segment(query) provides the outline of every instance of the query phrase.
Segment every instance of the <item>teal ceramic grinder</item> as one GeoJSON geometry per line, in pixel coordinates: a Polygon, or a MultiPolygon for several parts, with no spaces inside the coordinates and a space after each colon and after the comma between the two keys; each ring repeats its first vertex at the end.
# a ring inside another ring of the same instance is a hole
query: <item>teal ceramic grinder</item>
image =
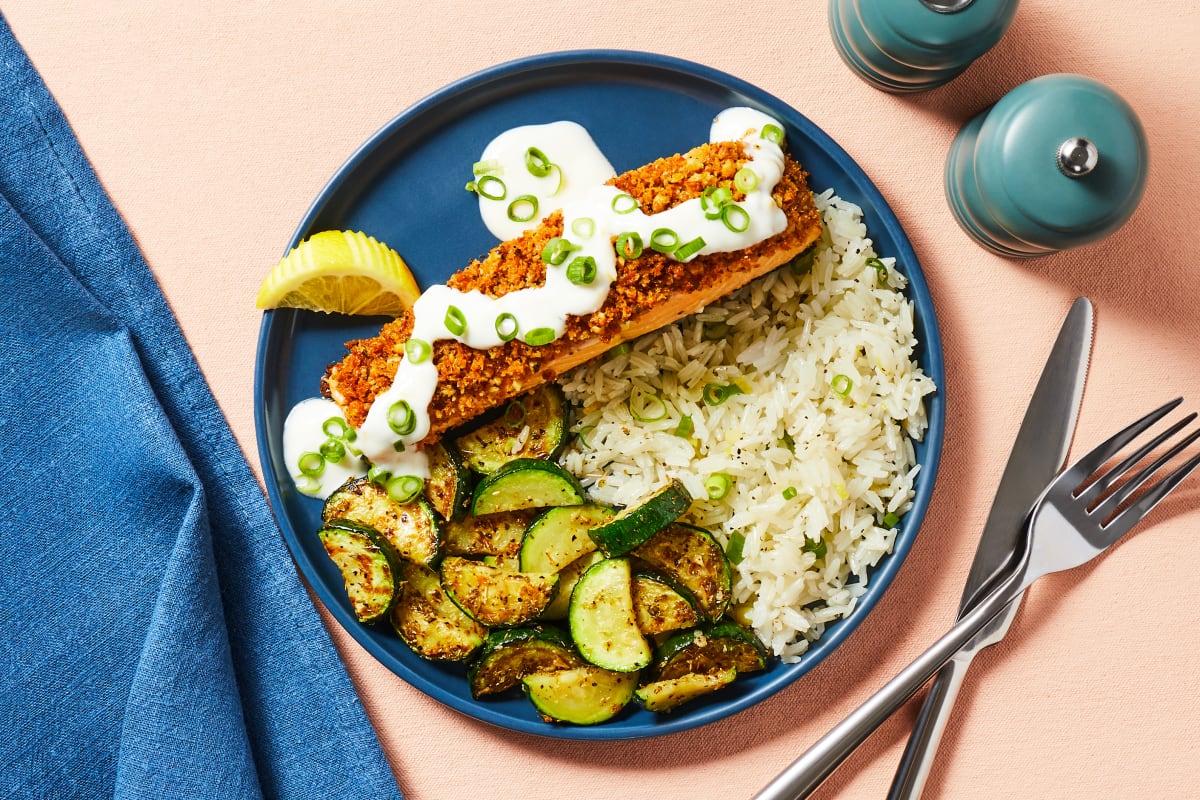
{"type": "Polygon", "coordinates": [[[1034,79],[1013,89],[990,109],[972,119],[954,138],[944,171],[947,199],[960,225],[979,243],[1003,256],[1023,258],[1039,256],[1097,241],[1116,231],[1131,216],[1143,194],[1148,167],[1148,149],[1144,130],[1130,105],[1104,84],[1082,75],[1056,74],[1034,79]]]}
{"type": "Polygon", "coordinates": [[[833,41],[843,60],[861,77],[876,88],[895,93],[919,92],[944,84],[959,74],[1000,40],[1009,26],[1017,9],[1018,0],[829,0],[829,22],[833,41]]]}

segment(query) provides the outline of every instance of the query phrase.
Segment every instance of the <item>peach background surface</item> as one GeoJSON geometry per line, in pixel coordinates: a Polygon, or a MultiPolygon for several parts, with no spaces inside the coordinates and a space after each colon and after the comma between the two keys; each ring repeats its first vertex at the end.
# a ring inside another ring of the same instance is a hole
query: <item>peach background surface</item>
{"type": "MultiPolygon", "coordinates": [[[[1195,232],[1200,216],[1200,73],[1195,69],[1200,18],[1194,3],[1175,0],[1102,0],[1070,8],[1051,0],[1025,0],[1007,37],[953,84],[912,98],[879,94],[838,61],[828,34],[825,3],[814,0],[735,5],[664,0],[653,3],[335,2],[112,2],[83,4],[6,0],[3,13],[62,106],[104,184],[137,237],[250,461],[258,464],[252,408],[255,347],[260,323],[253,296],[314,196],[347,155],[398,112],[448,82],[510,58],[569,48],[630,48],[688,58],[737,75],[790,103],[839,141],[876,182],[910,234],[933,293],[946,351],[948,423],[942,467],[929,513],[911,555],[886,595],[846,644],[806,677],[750,710],[691,733],[626,743],[571,743],[509,733],[463,717],[425,697],[376,663],[338,629],[333,633],[407,798],[747,798],[923,649],[951,622],[978,536],[1029,394],[1070,299],[1087,294],[1098,306],[1096,343],[1074,453],[1177,393],[1200,400],[1200,253],[1195,232]],[[1146,196],[1132,221],[1102,244],[1029,262],[1005,261],[978,248],[956,227],[940,189],[944,156],[953,135],[966,120],[1026,79],[1063,70],[1100,78],[1133,103],[1149,134],[1152,164],[1146,196]]],[[[926,797],[1182,798],[1200,796],[1200,489],[1195,479],[1169,499],[1136,534],[1095,564],[1041,581],[1032,589],[1006,642],[983,653],[967,681],[926,797]]],[[[910,702],[817,793],[820,798],[878,798],[885,794],[918,704],[910,702]]]]}

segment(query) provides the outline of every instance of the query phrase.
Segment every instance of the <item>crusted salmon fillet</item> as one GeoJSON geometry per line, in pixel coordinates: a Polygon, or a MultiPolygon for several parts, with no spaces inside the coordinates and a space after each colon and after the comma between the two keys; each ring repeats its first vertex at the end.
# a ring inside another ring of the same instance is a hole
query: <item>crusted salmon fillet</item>
{"type": "MultiPolygon", "coordinates": [[[[782,177],[771,195],[787,217],[787,227],[780,233],[741,251],[700,255],[685,263],[648,249],[638,259],[617,258],[617,276],[602,307],[592,314],[569,317],[564,335],[549,344],[534,347],[516,339],[490,349],[476,350],[454,340],[439,340],[432,348],[439,381],[429,409],[431,431],[421,444],[430,444],[446,432],[627,340],[669,324],[730,293],[807,250],[820,236],[822,224],[801,166],[787,156],[782,177]]],[[[610,183],[635,198],[647,213],[657,213],[699,196],[709,186],[729,187],[737,201],[743,196],[734,186],[734,176],[749,160],[741,141],[706,144],[617,176],[610,183]]],[[[378,337],[349,341],[345,358],[329,366],[322,381],[322,393],[337,402],[351,426],[360,428],[374,399],[391,385],[414,324],[410,312],[384,325],[378,337]]],[[[548,240],[563,235],[563,216],[557,211],[518,238],[503,242],[449,278],[446,285],[462,291],[477,290],[494,297],[545,283],[546,267],[541,255],[548,240]]]]}

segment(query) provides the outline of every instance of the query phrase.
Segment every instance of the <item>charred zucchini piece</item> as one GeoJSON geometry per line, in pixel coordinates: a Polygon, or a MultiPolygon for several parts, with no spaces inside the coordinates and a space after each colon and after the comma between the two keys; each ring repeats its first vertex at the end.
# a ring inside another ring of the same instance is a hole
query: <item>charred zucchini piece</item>
{"type": "Polygon", "coordinates": [[[582,666],[583,662],[575,652],[567,635],[555,627],[531,626],[493,631],[489,634],[479,655],[468,671],[468,679],[472,694],[476,699],[506,691],[519,685],[524,677],[537,673],[547,673],[582,666]]]}
{"type": "Polygon", "coordinates": [[[628,559],[603,559],[587,569],[574,588],[569,606],[568,619],[572,637],[580,654],[588,663],[617,672],[636,672],[650,663],[653,652],[637,625],[633,608],[630,565],[628,559]]]}
{"type": "Polygon", "coordinates": [[[574,589],[584,572],[594,564],[604,559],[603,555],[598,551],[593,551],[569,564],[557,573],[559,577],[559,585],[555,598],[543,613],[542,618],[548,620],[563,620],[568,618],[570,602],[574,589]]]}
{"type": "Polygon", "coordinates": [[[471,495],[470,473],[463,464],[461,458],[454,445],[448,442],[438,442],[424,449],[429,461],[430,476],[425,482],[424,493],[430,504],[443,520],[458,520],[465,514],[470,503],[471,495]]]}
{"type": "Polygon", "coordinates": [[[318,530],[318,536],[326,552],[341,573],[347,594],[356,617],[360,622],[367,623],[375,621],[387,613],[393,604],[400,581],[398,576],[399,560],[381,535],[370,527],[346,520],[337,519],[318,530]]]}
{"type": "Polygon", "coordinates": [[[378,531],[400,556],[408,560],[434,566],[442,557],[442,537],[441,528],[432,508],[423,497],[403,505],[388,495],[385,488],[365,478],[358,478],[348,481],[332,493],[323,505],[322,516],[325,521],[337,518],[347,519],[367,525],[378,531]]]}
{"type": "Polygon", "coordinates": [[[659,490],[641,504],[623,509],[611,519],[591,530],[590,535],[601,551],[610,557],[623,555],[633,550],[682,516],[691,505],[692,497],[680,481],[673,480],[667,486],[659,490]]]}
{"type": "Polygon", "coordinates": [[[641,572],[634,575],[632,582],[632,594],[635,616],[639,628],[646,637],[697,626],[701,619],[691,601],[671,586],[667,580],[657,573],[641,572]]]}
{"type": "Polygon", "coordinates": [[[539,515],[529,526],[525,533],[520,548],[521,570],[532,572],[551,572],[560,571],[583,556],[596,550],[596,544],[588,534],[592,528],[612,518],[615,513],[607,507],[593,504],[552,508],[539,515]]]}
{"type": "Polygon", "coordinates": [[[728,608],[732,595],[732,581],[730,565],[723,549],[708,531],[689,525],[677,523],[658,533],[634,550],[633,555],[667,578],[676,589],[691,597],[697,609],[706,621],[719,620],[728,608]]]}
{"type": "Polygon", "coordinates": [[[595,666],[586,665],[576,668],[526,676],[522,680],[527,695],[545,721],[590,725],[609,720],[622,710],[631,700],[637,684],[637,672],[625,673],[609,671],[595,666]]]}
{"type": "Polygon", "coordinates": [[[574,476],[553,462],[534,459],[517,459],[506,464],[481,480],[475,489],[472,506],[472,513],[479,515],[534,508],[580,505],[585,502],[584,490],[574,476]]]}
{"type": "Polygon", "coordinates": [[[526,530],[538,512],[531,509],[478,516],[471,515],[459,520],[446,523],[443,527],[445,541],[444,548],[446,555],[459,555],[480,556],[519,555],[526,530]]]}
{"type": "Polygon", "coordinates": [[[550,603],[554,596],[558,582],[557,574],[521,573],[456,556],[445,558],[441,568],[442,584],[452,601],[475,620],[490,627],[511,627],[521,625],[537,618],[550,603]]]}
{"type": "Polygon", "coordinates": [[[437,573],[423,565],[407,562],[402,567],[404,582],[399,600],[393,607],[390,620],[397,634],[418,656],[431,661],[462,661],[471,657],[483,644],[487,629],[467,615],[451,601],[441,586],[437,573]]]}
{"type": "Polygon", "coordinates": [[[457,437],[454,443],[462,455],[464,464],[472,470],[485,475],[493,472],[512,460],[520,458],[553,459],[560,454],[566,443],[569,431],[568,406],[562,391],[556,384],[548,383],[508,402],[498,418],[457,437]]]}
{"type": "Polygon", "coordinates": [[[708,674],[732,668],[741,674],[765,669],[768,658],[767,650],[751,630],[727,620],[705,628],[686,631],[675,635],[660,646],[655,661],[655,671],[658,681],[678,678],[691,673],[708,674]]]}
{"type": "Polygon", "coordinates": [[[669,712],[690,701],[714,692],[733,682],[737,675],[736,668],[727,668],[710,673],[689,673],[676,678],[660,680],[646,684],[635,690],[634,699],[649,712],[669,712]]]}
{"type": "MultiPolygon", "coordinates": [[[[481,558],[481,563],[508,571],[513,572],[521,572],[519,558],[519,554],[507,553],[486,555],[481,558]]],[[[557,598],[557,590],[555,595],[557,598]]]]}

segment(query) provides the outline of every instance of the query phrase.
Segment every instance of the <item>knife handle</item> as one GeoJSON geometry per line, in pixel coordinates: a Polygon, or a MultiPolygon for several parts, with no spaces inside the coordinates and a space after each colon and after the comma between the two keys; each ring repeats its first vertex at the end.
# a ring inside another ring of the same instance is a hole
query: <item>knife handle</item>
{"type": "Polygon", "coordinates": [[[887,796],[887,800],[915,800],[921,796],[957,695],[976,651],[962,651],[942,668],[933,682],[921,710],[903,755],[901,762],[887,796]]]}

